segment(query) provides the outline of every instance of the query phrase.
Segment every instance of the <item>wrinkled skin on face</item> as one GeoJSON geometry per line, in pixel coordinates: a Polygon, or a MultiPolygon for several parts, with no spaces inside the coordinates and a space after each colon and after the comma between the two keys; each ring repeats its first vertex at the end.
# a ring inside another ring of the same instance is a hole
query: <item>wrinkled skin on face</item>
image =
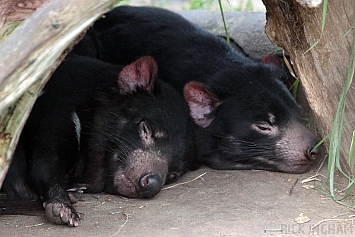
{"type": "MultiPolygon", "coordinates": [[[[195,169],[197,165],[192,132],[193,120],[188,116],[189,110],[181,95],[165,83],[159,81],[151,82],[156,76],[143,76],[150,79],[145,82],[140,81],[138,86],[131,86],[128,79],[125,75],[133,74],[124,70],[119,79],[121,97],[117,99],[110,98],[111,96],[100,98],[99,102],[100,106],[95,112],[93,130],[89,137],[89,149],[83,152],[85,166],[83,175],[76,186],[84,187],[90,192],[99,192],[103,190],[112,193],[134,198],[150,198],[159,193],[163,185],[173,181],[190,169],[195,169]]],[[[147,71],[132,69],[135,73],[146,74],[147,71]]]]}
{"type": "Polygon", "coordinates": [[[78,226],[82,216],[73,206],[74,200],[67,190],[74,191],[80,189],[92,193],[105,191],[129,197],[150,198],[158,194],[163,185],[174,180],[188,170],[196,168],[196,158],[194,145],[191,134],[193,122],[188,116],[189,110],[181,95],[168,85],[155,80],[157,76],[157,65],[152,57],[143,57],[124,67],[108,64],[95,59],[70,54],[57,69],[37,100],[23,131],[14,157],[2,187],[11,199],[27,199],[38,198],[42,201],[47,219],[53,223],[71,226],[78,226]]]}
{"type": "Polygon", "coordinates": [[[168,167],[167,160],[163,159],[151,152],[145,152],[141,150],[134,150],[127,158],[128,163],[125,168],[118,168],[113,174],[113,179],[111,183],[108,183],[106,190],[111,193],[115,194],[119,194],[128,197],[136,197],[147,198],[155,196],[161,189],[165,183],[166,175],[168,172],[168,167]]]}
{"type": "MultiPolygon", "coordinates": [[[[190,114],[196,125],[198,156],[199,161],[215,169],[263,169],[267,170],[297,173],[304,172],[320,159],[320,151],[312,149],[320,140],[303,125],[300,109],[281,80],[284,75],[281,70],[281,63],[274,55],[266,56],[262,62],[257,62],[243,55],[235,50],[222,39],[201,29],[177,14],[167,10],[151,7],[139,7],[121,6],[114,9],[94,24],[91,30],[94,53],[87,48],[85,54],[94,55],[105,61],[112,63],[123,63],[144,55],[150,55],[155,58],[159,66],[159,77],[183,93],[190,109],[190,114]]],[[[87,35],[86,40],[90,40],[91,36],[87,35]]]]}
{"type": "Polygon", "coordinates": [[[199,144],[199,159],[215,169],[259,169],[295,173],[301,173],[307,171],[319,158],[319,149],[312,150],[318,142],[318,138],[303,125],[301,118],[301,110],[283,84],[278,79],[270,80],[267,84],[263,83],[264,78],[259,78],[252,74],[240,72],[236,75],[234,70],[220,74],[221,78],[230,78],[230,80],[219,80],[211,84],[216,94],[207,86],[198,82],[191,82],[186,85],[184,91],[185,97],[190,107],[190,113],[194,120],[202,129],[199,130],[197,140],[199,144]],[[204,111],[203,116],[197,111],[204,111]],[[238,80],[232,80],[238,76],[238,80]]]}

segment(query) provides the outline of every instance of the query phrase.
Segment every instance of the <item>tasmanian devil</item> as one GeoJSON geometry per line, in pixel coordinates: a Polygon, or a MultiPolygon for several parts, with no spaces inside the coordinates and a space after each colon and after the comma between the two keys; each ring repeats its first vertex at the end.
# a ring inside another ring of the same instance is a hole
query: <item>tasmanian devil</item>
{"type": "Polygon", "coordinates": [[[156,79],[158,71],[156,62],[150,56],[143,57],[124,67],[111,65],[101,61],[72,54],[61,63],[39,96],[21,135],[19,143],[2,188],[10,198],[41,198],[46,215],[51,222],[78,226],[80,215],[74,208],[67,192],[68,188],[86,188],[86,192],[100,192],[104,191],[129,197],[148,198],[155,196],[161,189],[163,185],[177,178],[187,170],[195,167],[194,158],[194,143],[190,126],[195,126],[189,115],[189,110],[181,94],[167,84],[156,79]]]}
{"type": "Polygon", "coordinates": [[[222,38],[209,33],[192,24],[179,15],[167,10],[151,7],[136,7],[122,6],[114,9],[96,22],[86,37],[91,43],[91,47],[81,47],[80,51],[85,54],[95,56],[107,62],[124,64],[141,56],[150,55],[156,59],[159,66],[159,77],[183,92],[190,109],[191,116],[199,127],[196,132],[197,136],[198,159],[213,168],[218,169],[260,169],[296,173],[304,172],[319,159],[319,151],[313,149],[318,141],[315,135],[304,126],[301,119],[301,109],[292,97],[283,83],[279,80],[282,74],[272,58],[266,58],[262,64],[242,55],[227,44],[222,38]]]}

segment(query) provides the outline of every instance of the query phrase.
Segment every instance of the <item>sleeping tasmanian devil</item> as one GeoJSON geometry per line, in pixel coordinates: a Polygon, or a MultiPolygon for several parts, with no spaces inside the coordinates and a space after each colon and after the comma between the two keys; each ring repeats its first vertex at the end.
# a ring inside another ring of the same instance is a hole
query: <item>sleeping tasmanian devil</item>
{"type": "Polygon", "coordinates": [[[48,219],[55,223],[77,226],[81,216],[74,208],[67,192],[67,188],[86,188],[86,192],[100,192],[104,191],[129,197],[148,198],[155,196],[161,189],[163,185],[172,181],[181,175],[188,169],[194,168],[194,145],[190,126],[195,126],[189,115],[189,110],[181,94],[167,84],[157,80],[157,63],[150,57],[143,57],[124,67],[111,65],[101,61],[72,54],[64,60],[54,73],[37,100],[22,133],[12,162],[2,187],[10,198],[30,199],[41,198],[48,219]]]}
{"type": "Polygon", "coordinates": [[[167,10],[150,7],[136,7],[122,6],[116,8],[97,21],[86,38],[86,44],[82,43],[80,50],[84,54],[96,56],[107,62],[125,64],[144,55],[151,55],[156,59],[159,66],[159,77],[183,92],[190,109],[190,115],[198,126],[197,135],[198,159],[209,166],[216,169],[260,169],[296,173],[304,172],[319,159],[319,151],[313,149],[319,140],[302,124],[300,107],[291,96],[284,84],[279,80],[282,74],[273,59],[266,58],[265,63],[257,62],[242,55],[227,44],[223,39],[202,30],[179,15],[167,10]]]}

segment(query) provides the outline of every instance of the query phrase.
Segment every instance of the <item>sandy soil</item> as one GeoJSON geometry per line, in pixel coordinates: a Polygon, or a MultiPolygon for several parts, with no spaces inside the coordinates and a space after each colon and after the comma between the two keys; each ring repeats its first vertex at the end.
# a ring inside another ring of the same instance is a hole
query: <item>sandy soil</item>
{"type": "Polygon", "coordinates": [[[316,185],[320,183],[310,182],[301,185],[301,181],[315,174],[315,170],[305,174],[293,174],[275,173],[263,171],[218,171],[205,168],[189,173],[179,180],[179,185],[164,190],[152,199],[139,200],[122,198],[123,197],[104,194],[82,194],[75,208],[86,215],[79,226],[75,228],[53,225],[46,220],[43,212],[36,216],[0,216],[0,236],[44,236],[129,236],[133,237],[144,236],[158,236],[187,237],[204,236],[208,237],[221,236],[335,236],[355,236],[355,223],[347,220],[355,213],[349,213],[348,209],[323,196],[320,192],[312,189],[306,189],[311,185],[316,185]],[[303,212],[303,220],[309,218],[309,222],[298,224],[295,220],[303,212]]]}
{"type": "Polygon", "coordinates": [[[104,194],[83,194],[75,208],[86,215],[79,226],[75,228],[53,225],[46,220],[44,215],[34,216],[0,216],[0,236],[134,236],[171,236],[175,237],[216,236],[355,236],[355,224],[346,220],[351,215],[346,208],[326,198],[317,191],[302,186],[316,184],[312,182],[304,184],[299,183],[304,179],[310,177],[314,172],[303,174],[289,174],[260,171],[217,171],[206,168],[202,168],[183,177],[178,183],[189,182],[164,190],[154,198],[149,200],[140,200],[130,199],[104,194]],[[294,221],[301,213],[310,219],[308,223],[298,224],[294,221]],[[343,221],[337,221],[333,220],[325,221],[333,217],[343,221]],[[320,221],[324,222],[316,226],[320,221]]]}

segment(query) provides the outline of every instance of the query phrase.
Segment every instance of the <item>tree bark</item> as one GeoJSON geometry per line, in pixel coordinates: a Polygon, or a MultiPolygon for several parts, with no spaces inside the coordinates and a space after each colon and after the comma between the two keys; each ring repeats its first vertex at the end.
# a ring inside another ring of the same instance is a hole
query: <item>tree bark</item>
{"type": "MultiPolygon", "coordinates": [[[[322,18],[323,4],[311,6],[303,3],[311,1],[281,0],[263,0],[267,10],[266,15],[267,20],[266,29],[266,33],[272,42],[281,47],[287,51],[304,88],[309,103],[314,112],[315,118],[315,124],[321,136],[324,137],[330,133],[340,97],[347,75],[350,60],[353,37],[352,31],[349,31],[353,25],[353,8],[352,1],[348,0],[342,1],[328,1],[327,11],[324,31],[322,34],[322,18]],[[318,40],[320,40],[318,44],[306,53],[305,52],[318,40]]],[[[354,120],[355,96],[354,90],[355,82],[353,81],[352,86],[348,92],[345,113],[345,123],[349,123],[344,128],[343,132],[341,152],[341,164],[349,171],[347,161],[352,134],[355,128],[355,124],[350,122],[354,120]]]]}
{"type": "Polygon", "coordinates": [[[14,0],[0,0],[0,38],[1,42],[0,47],[0,158],[0,185],[1,185],[7,170],[20,133],[38,94],[51,74],[59,64],[78,38],[99,17],[110,9],[118,4],[119,0],[28,0],[24,1],[14,0]]]}

